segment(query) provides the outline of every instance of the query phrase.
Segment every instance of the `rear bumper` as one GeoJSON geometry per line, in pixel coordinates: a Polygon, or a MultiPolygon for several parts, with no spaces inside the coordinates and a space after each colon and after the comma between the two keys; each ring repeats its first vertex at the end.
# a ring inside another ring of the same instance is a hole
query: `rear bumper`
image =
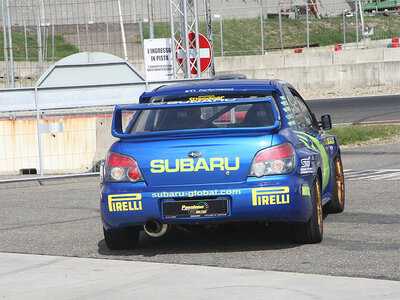
{"type": "Polygon", "coordinates": [[[103,187],[101,195],[101,213],[103,225],[107,229],[129,226],[143,225],[150,220],[156,220],[168,224],[206,224],[245,221],[280,222],[299,222],[304,223],[308,221],[312,212],[311,197],[303,191],[312,185],[305,178],[293,175],[267,177],[262,179],[250,178],[244,183],[221,185],[178,186],[151,188],[144,183],[106,183],[103,187]],[[182,199],[195,200],[203,200],[218,197],[228,199],[228,215],[220,216],[187,217],[179,218],[164,218],[162,202],[182,199]]]}

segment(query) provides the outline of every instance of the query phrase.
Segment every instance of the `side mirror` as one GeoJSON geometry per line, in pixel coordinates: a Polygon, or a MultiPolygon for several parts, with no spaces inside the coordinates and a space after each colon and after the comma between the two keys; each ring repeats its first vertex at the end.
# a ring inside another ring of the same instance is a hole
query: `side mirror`
{"type": "Polygon", "coordinates": [[[332,124],[331,120],[330,115],[324,115],[322,116],[321,117],[321,122],[319,124],[320,127],[325,130],[330,130],[332,128],[332,124]]]}

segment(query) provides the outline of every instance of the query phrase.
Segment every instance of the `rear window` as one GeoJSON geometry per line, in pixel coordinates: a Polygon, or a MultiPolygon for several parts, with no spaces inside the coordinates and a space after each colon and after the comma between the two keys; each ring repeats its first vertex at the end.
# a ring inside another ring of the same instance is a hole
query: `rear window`
{"type": "Polygon", "coordinates": [[[185,130],[207,128],[233,128],[266,127],[274,125],[275,121],[274,112],[271,103],[267,102],[261,102],[259,103],[233,104],[226,104],[207,106],[194,106],[154,109],[139,111],[137,116],[131,126],[127,129],[127,133],[133,134],[138,133],[178,130],[185,130]]]}

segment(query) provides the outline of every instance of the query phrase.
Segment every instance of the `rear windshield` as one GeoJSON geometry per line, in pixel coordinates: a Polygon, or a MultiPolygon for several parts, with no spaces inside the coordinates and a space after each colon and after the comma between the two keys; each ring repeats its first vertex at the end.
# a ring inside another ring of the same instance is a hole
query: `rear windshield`
{"type": "Polygon", "coordinates": [[[132,134],[137,133],[177,130],[185,130],[207,128],[215,128],[266,127],[274,125],[275,121],[273,108],[270,102],[260,102],[260,103],[232,104],[226,104],[207,106],[192,106],[144,110],[139,112],[132,125],[128,128],[126,133],[132,134]]]}

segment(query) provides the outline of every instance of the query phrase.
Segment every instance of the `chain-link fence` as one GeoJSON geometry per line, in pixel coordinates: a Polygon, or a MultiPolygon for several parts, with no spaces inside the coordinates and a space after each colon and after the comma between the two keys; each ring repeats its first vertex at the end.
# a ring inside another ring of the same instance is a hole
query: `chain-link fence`
{"type": "MultiPolygon", "coordinates": [[[[147,0],[138,1],[118,0],[97,1],[93,0],[65,0],[46,0],[16,1],[2,0],[2,29],[0,45],[3,50],[0,59],[10,63],[4,66],[0,75],[4,79],[1,85],[10,87],[33,86],[40,75],[48,66],[64,57],[80,52],[107,52],[126,59],[142,57],[141,34],[144,23],[148,24],[147,0]]],[[[159,22],[168,22],[167,12],[160,9],[152,9],[151,15],[159,22]]],[[[167,7],[168,0],[159,0],[160,7],[167,7]]]]}
{"type": "MultiPolygon", "coordinates": [[[[171,37],[170,23],[169,0],[14,0],[1,0],[1,11],[0,56],[0,87],[21,87],[34,86],[40,74],[56,61],[77,52],[94,51],[107,52],[132,61],[143,58],[143,40],[152,36],[159,38],[171,37]]],[[[387,39],[400,36],[400,15],[396,12],[397,6],[373,9],[370,3],[361,4],[357,1],[338,1],[334,2],[318,1],[305,4],[301,1],[283,1],[269,2],[257,0],[249,1],[230,1],[234,6],[228,8],[223,0],[213,0],[211,4],[214,52],[215,56],[264,54],[271,51],[280,51],[285,49],[319,47],[340,44],[344,47],[365,47],[364,31],[368,34],[367,38],[374,40],[387,39]]],[[[199,31],[207,36],[204,1],[198,0],[199,31]]]]}
{"type": "MultiPolygon", "coordinates": [[[[355,2],[345,1],[347,2],[325,2],[318,11],[311,5],[286,5],[246,8],[247,12],[252,10],[254,18],[230,18],[230,14],[234,10],[244,11],[243,7],[219,9],[213,16],[214,53],[219,56],[262,54],[273,51],[288,49],[333,46],[338,43],[343,48],[365,47],[367,40],[376,40],[391,39],[400,35],[400,16],[397,10],[390,13],[380,12],[364,12],[360,14],[360,6],[355,2]]],[[[361,11],[363,11],[363,5],[361,5],[361,11]]]]}

